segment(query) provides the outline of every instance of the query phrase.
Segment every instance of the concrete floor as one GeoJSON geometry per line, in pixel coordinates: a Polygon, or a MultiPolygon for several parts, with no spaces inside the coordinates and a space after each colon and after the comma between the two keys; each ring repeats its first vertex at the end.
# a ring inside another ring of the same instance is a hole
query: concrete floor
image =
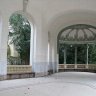
{"type": "Polygon", "coordinates": [[[50,76],[37,78],[22,79],[12,80],[0,81],[0,96],[96,96],[96,73],[79,72],[60,72],[62,73],[57,73],[50,76]]]}

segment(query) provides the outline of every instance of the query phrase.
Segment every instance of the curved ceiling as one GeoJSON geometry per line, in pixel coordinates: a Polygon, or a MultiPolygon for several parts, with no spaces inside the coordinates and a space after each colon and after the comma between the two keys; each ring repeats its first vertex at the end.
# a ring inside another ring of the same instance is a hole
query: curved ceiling
{"type": "Polygon", "coordinates": [[[73,10],[70,11],[59,13],[52,18],[48,24],[49,26],[49,28],[48,28],[51,33],[54,34],[54,32],[57,36],[59,32],[64,28],[70,25],[77,24],[85,24],[96,25],[96,12],[95,12],[91,10],[80,10],[76,9],[78,10],[75,10],[71,11],[73,10]]]}

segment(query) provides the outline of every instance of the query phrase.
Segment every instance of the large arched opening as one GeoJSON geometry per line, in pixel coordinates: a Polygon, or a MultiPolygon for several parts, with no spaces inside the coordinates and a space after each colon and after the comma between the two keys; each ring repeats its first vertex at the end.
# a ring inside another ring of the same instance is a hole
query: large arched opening
{"type": "MultiPolygon", "coordinates": [[[[34,64],[35,48],[35,44],[36,36],[35,32],[36,33],[34,22],[30,15],[27,13],[25,13],[21,11],[20,12],[16,12],[11,15],[9,21],[9,32],[8,41],[7,56],[7,74],[11,74],[15,75],[15,74],[19,76],[15,77],[16,78],[20,78],[19,73],[20,75],[22,74],[26,74],[23,76],[28,77],[29,77],[29,75],[28,73],[32,73],[34,70],[34,64]],[[26,75],[27,73],[28,75],[26,75]]],[[[22,75],[21,77],[23,77],[22,75]]]]}
{"type": "Polygon", "coordinates": [[[9,36],[8,40],[9,38],[8,43],[8,52],[7,50],[8,54],[7,53],[8,60],[8,64],[13,65],[29,65],[30,57],[30,42],[31,28],[30,24],[27,19],[20,14],[14,14],[10,17],[9,22],[9,34],[8,38],[9,36]]]}
{"type": "MultiPolygon", "coordinates": [[[[72,25],[76,25],[81,24],[82,26],[82,24],[94,26],[96,25],[96,20],[95,22],[96,16],[96,15],[94,11],[88,10],[80,10],[76,9],[78,10],[74,10],[68,11],[63,13],[63,11],[60,15],[60,13],[55,16],[54,15],[54,19],[53,17],[48,24],[49,24],[49,31],[51,35],[50,44],[50,61],[53,63],[49,64],[55,67],[55,69],[53,68],[54,71],[58,71],[58,69],[63,69],[64,71],[64,65],[62,65],[60,66],[58,50],[58,42],[57,38],[59,33],[64,29],[65,29],[69,26],[72,25]]],[[[88,67],[84,65],[88,65],[86,63],[87,58],[86,53],[87,55],[87,49],[86,51],[87,46],[85,43],[85,49],[82,50],[86,50],[81,54],[81,57],[84,53],[86,55],[84,55],[85,60],[83,62],[82,58],[81,60],[79,59],[80,62],[77,63],[79,63],[78,66],[79,67],[82,69],[87,68],[88,70],[88,67]],[[83,65],[79,65],[82,63],[83,63],[83,65]]],[[[69,50],[70,51],[73,53],[74,51],[75,53],[75,46],[72,42],[72,45],[66,45],[68,46],[69,46],[69,48],[70,49],[70,46],[72,47],[71,48],[73,50],[69,50]]],[[[71,57],[74,57],[71,63],[75,63],[74,62],[76,61],[75,56],[75,54],[70,54],[72,55],[71,57]]],[[[91,62],[88,63],[91,63],[91,64],[90,68],[94,68],[92,69],[96,68],[95,64],[92,64],[91,62]]],[[[64,64],[64,54],[63,54],[62,58],[62,62],[60,62],[64,64]]],[[[83,48],[84,46],[83,44],[82,46],[78,47],[78,51],[79,49],[81,50],[83,45],[83,48]]],[[[72,66],[71,65],[71,64],[68,66],[75,67],[76,68],[77,66],[73,64],[72,66]]],[[[68,63],[70,63],[68,60],[68,57],[67,59],[68,63]]],[[[91,47],[91,46],[92,45],[88,46],[91,47]]],[[[88,50],[89,52],[91,51],[89,50],[88,50]]],[[[89,34],[91,34],[90,32],[89,34]]],[[[64,49],[63,52],[64,53],[64,49]]],[[[69,57],[70,59],[70,55],[69,57]]]]}
{"type": "Polygon", "coordinates": [[[59,58],[59,67],[60,71],[62,69],[80,69],[82,71],[84,69],[91,69],[91,67],[94,71],[95,70],[96,60],[96,50],[95,52],[96,48],[96,27],[91,25],[85,24],[74,24],[76,25],[72,25],[65,28],[60,31],[57,38],[57,43],[59,58]]]}

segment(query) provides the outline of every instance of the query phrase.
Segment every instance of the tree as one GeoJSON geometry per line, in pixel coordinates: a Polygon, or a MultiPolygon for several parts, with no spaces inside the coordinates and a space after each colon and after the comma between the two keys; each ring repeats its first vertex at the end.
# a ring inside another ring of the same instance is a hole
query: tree
{"type": "Polygon", "coordinates": [[[89,47],[88,51],[89,49],[89,54],[88,59],[89,57],[89,62],[87,63],[92,64],[96,64],[96,44],[90,44],[89,47]]]}
{"type": "MultiPolygon", "coordinates": [[[[64,63],[64,49],[66,46],[66,63],[69,64],[74,64],[75,62],[75,47],[77,47],[77,64],[86,64],[87,56],[87,45],[85,44],[59,44],[59,63],[62,64],[64,63]]],[[[89,57],[89,62],[93,62],[92,63],[96,62],[96,45],[93,50],[93,45],[92,47],[89,51],[89,55],[90,59],[89,57]]]]}
{"type": "Polygon", "coordinates": [[[9,34],[9,39],[12,41],[9,43],[14,44],[15,48],[20,55],[21,60],[26,62],[25,63],[25,64],[29,64],[30,50],[30,38],[31,28],[29,23],[27,19],[25,18],[20,14],[14,14],[10,17],[9,22],[9,27],[10,31],[9,34]]]}

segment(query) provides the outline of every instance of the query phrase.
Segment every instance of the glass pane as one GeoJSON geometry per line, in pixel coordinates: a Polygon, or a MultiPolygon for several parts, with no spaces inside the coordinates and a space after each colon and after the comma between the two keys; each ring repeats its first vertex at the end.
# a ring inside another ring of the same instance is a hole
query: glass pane
{"type": "Polygon", "coordinates": [[[59,64],[64,64],[64,44],[60,44],[59,47],[59,64]]]}
{"type": "Polygon", "coordinates": [[[73,45],[67,45],[66,60],[66,63],[69,64],[74,64],[75,60],[75,46],[73,45]]]}
{"type": "Polygon", "coordinates": [[[90,44],[89,47],[88,51],[89,49],[89,54],[88,59],[89,57],[89,62],[87,63],[92,64],[96,64],[96,44],[90,44]]]}
{"type": "Polygon", "coordinates": [[[78,45],[77,46],[77,64],[86,64],[87,54],[87,45],[85,44],[80,44],[78,45]]]}

